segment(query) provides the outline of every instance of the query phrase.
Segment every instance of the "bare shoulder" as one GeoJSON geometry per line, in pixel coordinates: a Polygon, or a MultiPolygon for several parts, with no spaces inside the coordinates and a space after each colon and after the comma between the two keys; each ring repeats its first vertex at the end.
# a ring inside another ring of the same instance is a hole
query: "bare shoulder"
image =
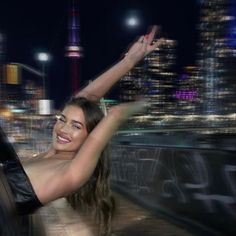
{"type": "Polygon", "coordinates": [[[48,158],[38,157],[24,166],[24,168],[28,176],[37,196],[42,203],[45,204],[49,202],[58,198],[66,196],[70,192],[72,188],[70,185],[69,173],[68,171],[71,161],[66,159],[61,159],[60,156],[55,155],[54,157],[48,158]]]}

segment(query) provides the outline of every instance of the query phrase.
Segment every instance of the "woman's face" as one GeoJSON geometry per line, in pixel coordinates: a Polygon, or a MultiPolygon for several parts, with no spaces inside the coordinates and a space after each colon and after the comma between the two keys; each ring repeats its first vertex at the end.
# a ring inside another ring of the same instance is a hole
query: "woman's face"
{"type": "Polygon", "coordinates": [[[58,116],[58,120],[54,126],[53,133],[53,148],[57,151],[76,152],[80,148],[82,144],[85,140],[88,135],[88,133],[86,127],[86,123],[84,114],[82,109],[78,107],[71,105],[65,107],[60,116],[58,116]]]}

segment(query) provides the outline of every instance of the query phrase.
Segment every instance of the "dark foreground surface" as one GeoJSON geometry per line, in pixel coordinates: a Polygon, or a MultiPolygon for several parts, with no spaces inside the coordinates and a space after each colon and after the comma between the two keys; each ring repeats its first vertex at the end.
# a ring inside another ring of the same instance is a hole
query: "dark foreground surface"
{"type": "MultiPolygon", "coordinates": [[[[236,196],[235,185],[236,181],[235,144],[235,135],[228,134],[222,136],[218,134],[211,135],[170,133],[162,134],[131,134],[117,135],[112,145],[112,178],[114,189],[125,195],[116,195],[118,209],[113,224],[113,236],[124,235],[195,235],[206,236],[235,235],[235,212],[236,196]],[[190,233],[179,226],[184,225],[195,233],[190,233]],[[123,196],[127,196],[132,202],[126,200],[123,196]],[[158,218],[160,214],[167,219],[158,218]],[[145,207],[151,211],[144,210],[141,206],[145,207]],[[178,223],[178,227],[172,223],[178,223]]],[[[63,198],[40,210],[39,215],[42,220],[48,235],[70,235],[89,236],[97,235],[97,229],[92,220],[87,215],[74,213],[67,205],[63,198]]],[[[28,154],[32,155],[32,147],[28,149],[28,144],[26,148],[20,148],[19,156],[27,159],[28,154]]],[[[35,149],[42,151],[41,147],[35,149]]]]}
{"type": "MultiPolygon", "coordinates": [[[[115,217],[113,221],[113,231],[112,236],[152,236],[161,235],[168,236],[188,236],[193,235],[188,231],[158,217],[153,215],[148,211],[134,204],[115,192],[115,197],[117,205],[117,211],[115,217]]],[[[38,214],[40,216],[45,228],[46,235],[51,236],[96,236],[97,229],[93,222],[88,215],[83,214],[79,214],[70,209],[63,198],[56,201],[41,209],[38,214]]]]}
{"type": "Polygon", "coordinates": [[[138,204],[155,213],[187,227],[200,236],[216,236],[223,235],[236,236],[236,171],[236,151],[235,147],[236,141],[236,135],[233,133],[228,134],[212,133],[168,132],[164,133],[153,132],[127,133],[118,134],[113,140],[111,149],[112,163],[112,181],[114,189],[138,204]]]}

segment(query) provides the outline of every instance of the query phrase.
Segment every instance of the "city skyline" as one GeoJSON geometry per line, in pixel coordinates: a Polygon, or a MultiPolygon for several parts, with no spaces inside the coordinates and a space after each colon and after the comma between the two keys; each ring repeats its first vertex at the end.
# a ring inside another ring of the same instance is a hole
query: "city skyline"
{"type": "MultiPolygon", "coordinates": [[[[148,1],[145,3],[142,1],[127,1],[111,2],[103,0],[98,3],[96,2],[79,1],[79,5],[81,44],[84,49],[84,57],[82,60],[82,82],[92,79],[110,65],[117,61],[130,43],[140,34],[144,34],[150,25],[156,24],[162,26],[162,35],[163,35],[178,41],[177,53],[179,68],[193,64],[196,50],[197,33],[195,29],[198,15],[198,3],[185,0],[180,3],[176,0],[172,1],[148,1]],[[135,28],[131,28],[125,25],[125,19],[133,14],[138,16],[140,20],[140,25],[135,28]]],[[[65,73],[60,66],[64,64],[64,50],[66,43],[67,33],[68,1],[58,2],[52,1],[48,2],[44,1],[28,3],[13,1],[11,3],[3,2],[1,4],[0,28],[7,35],[7,60],[29,64],[36,67],[39,66],[34,58],[34,54],[39,50],[45,50],[52,54],[52,60],[48,67],[48,74],[51,87],[53,83],[57,82],[59,88],[50,91],[51,96],[56,100],[60,96],[63,85],[67,82],[65,73]]]]}

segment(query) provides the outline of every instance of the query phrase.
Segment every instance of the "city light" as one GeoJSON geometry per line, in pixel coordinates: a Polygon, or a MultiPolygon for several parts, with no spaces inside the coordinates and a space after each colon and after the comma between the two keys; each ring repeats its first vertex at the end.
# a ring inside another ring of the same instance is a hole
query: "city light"
{"type": "Polygon", "coordinates": [[[51,55],[48,53],[44,52],[40,52],[36,54],[36,60],[40,62],[41,64],[42,75],[43,83],[43,96],[45,99],[47,95],[46,90],[46,83],[45,79],[46,75],[46,63],[50,61],[51,59],[51,55]]]}
{"type": "Polygon", "coordinates": [[[45,62],[49,61],[51,58],[50,54],[49,54],[45,52],[41,52],[36,54],[36,58],[38,61],[45,62]]]}

